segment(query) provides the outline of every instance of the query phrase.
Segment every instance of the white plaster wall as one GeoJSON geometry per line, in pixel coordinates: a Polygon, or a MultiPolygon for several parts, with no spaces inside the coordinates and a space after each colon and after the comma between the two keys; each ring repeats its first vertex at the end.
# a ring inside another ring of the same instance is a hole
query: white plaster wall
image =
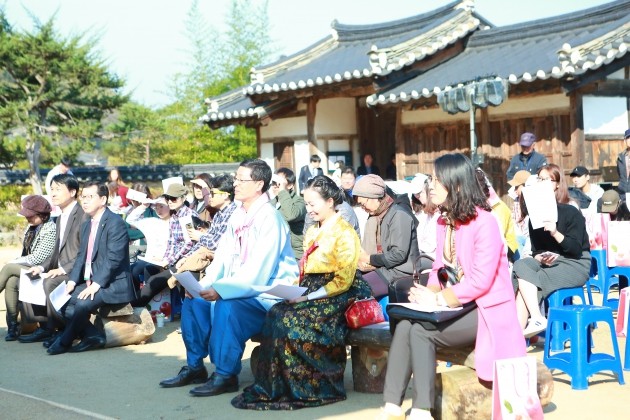
{"type": "Polygon", "coordinates": [[[294,154],[295,162],[296,176],[299,176],[299,172],[301,168],[309,163],[310,157],[309,144],[307,140],[299,140],[294,142],[294,154]]]}
{"type": "Polygon", "coordinates": [[[356,103],[354,98],[334,98],[332,99],[324,99],[317,102],[317,106],[315,120],[315,132],[317,135],[340,134],[357,134],[356,119],[356,103]]]}
{"type": "Polygon", "coordinates": [[[266,162],[272,169],[274,171],[276,170],[275,165],[274,152],[273,143],[262,143],[260,147],[261,153],[260,151],[261,155],[260,158],[266,162]]]}
{"type": "Polygon", "coordinates": [[[260,129],[260,133],[261,139],[279,137],[302,136],[306,136],[307,132],[306,116],[300,116],[302,117],[282,118],[284,119],[273,120],[266,126],[262,126],[260,129]]]}

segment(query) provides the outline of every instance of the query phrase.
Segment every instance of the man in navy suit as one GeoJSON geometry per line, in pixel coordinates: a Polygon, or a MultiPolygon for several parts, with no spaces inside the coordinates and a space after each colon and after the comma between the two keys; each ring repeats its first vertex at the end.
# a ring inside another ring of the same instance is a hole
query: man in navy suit
{"type": "Polygon", "coordinates": [[[68,352],[78,352],[105,347],[105,335],[90,322],[91,313],[106,304],[120,304],[127,303],[136,298],[129,265],[129,239],[123,219],[107,209],[108,189],[105,184],[93,182],[85,185],[81,197],[82,209],[91,218],[81,226],[81,243],[80,250],[67,282],[66,291],[72,296],[61,312],[68,321],[65,330],[50,346],[46,352],[52,355],[68,352]],[[81,342],[71,348],[73,340],[82,336],[81,342]]]}
{"type": "Polygon", "coordinates": [[[313,154],[310,159],[309,165],[306,165],[301,168],[300,173],[298,180],[298,184],[299,188],[301,194],[309,180],[319,175],[323,175],[323,171],[320,167],[321,159],[317,154],[313,154]]]}
{"type": "Polygon", "coordinates": [[[47,348],[52,342],[51,336],[56,327],[61,327],[64,323],[50,302],[49,295],[61,282],[66,282],[76,260],[80,247],[80,228],[87,217],[77,200],[79,189],[79,181],[72,175],[67,173],[57,175],[51,179],[51,202],[60,208],[62,213],[56,218],[56,236],[55,247],[51,256],[39,266],[33,267],[28,272],[44,277],[44,288],[47,298],[45,308],[22,301],[22,310],[34,316],[38,313],[46,312],[47,322],[40,321],[40,327],[29,335],[22,335],[17,339],[23,343],[29,343],[43,341],[49,341],[47,348]]]}

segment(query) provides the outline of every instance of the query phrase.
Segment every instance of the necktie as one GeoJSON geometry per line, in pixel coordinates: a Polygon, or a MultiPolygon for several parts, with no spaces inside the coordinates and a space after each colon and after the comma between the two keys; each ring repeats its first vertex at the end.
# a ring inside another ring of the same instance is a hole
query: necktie
{"type": "Polygon", "coordinates": [[[90,279],[92,274],[91,266],[95,238],[98,227],[98,223],[94,220],[91,221],[90,233],[88,241],[87,253],[86,260],[86,266],[84,275],[86,282],[88,286],[92,283],[90,279]]]}

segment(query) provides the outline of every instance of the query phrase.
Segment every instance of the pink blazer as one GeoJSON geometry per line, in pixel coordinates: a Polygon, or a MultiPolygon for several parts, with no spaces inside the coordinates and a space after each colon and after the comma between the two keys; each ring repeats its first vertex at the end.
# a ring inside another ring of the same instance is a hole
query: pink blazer
{"type": "MultiPolygon", "coordinates": [[[[477,374],[481,379],[491,381],[493,374],[493,365],[495,360],[499,359],[526,356],[525,340],[517,317],[514,292],[511,281],[506,252],[497,221],[491,213],[478,208],[478,216],[467,224],[458,226],[455,235],[455,246],[457,258],[464,272],[464,281],[450,288],[445,294],[453,293],[461,304],[475,300],[478,306],[478,325],[475,349],[475,362],[477,374]]],[[[437,228],[437,243],[436,256],[428,282],[429,286],[439,286],[437,271],[443,264],[442,259],[446,230],[445,222],[440,217],[437,228]]]]}

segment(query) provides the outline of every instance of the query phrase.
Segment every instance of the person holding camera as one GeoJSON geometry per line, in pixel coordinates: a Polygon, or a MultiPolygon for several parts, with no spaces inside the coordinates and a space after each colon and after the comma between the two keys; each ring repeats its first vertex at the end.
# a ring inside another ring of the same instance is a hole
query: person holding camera
{"type": "Polygon", "coordinates": [[[494,360],[523,356],[527,353],[517,317],[514,294],[509,272],[507,255],[498,224],[475,176],[475,170],[470,160],[462,154],[445,154],[436,159],[430,189],[430,200],[440,208],[443,216],[438,220],[436,257],[426,286],[416,285],[410,289],[409,301],[424,305],[458,307],[475,300],[477,308],[439,326],[436,330],[426,330],[422,324],[403,319],[397,324],[392,341],[384,390],[384,405],[380,418],[404,418],[401,405],[413,373],[412,409],[408,419],[432,419],[430,409],[434,407],[436,368],[436,348],[457,347],[475,344],[475,366],[478,377],[483,381],[492,381],[494,360]],[[439,280],[450,271],[455,284],[439,280]]]}

